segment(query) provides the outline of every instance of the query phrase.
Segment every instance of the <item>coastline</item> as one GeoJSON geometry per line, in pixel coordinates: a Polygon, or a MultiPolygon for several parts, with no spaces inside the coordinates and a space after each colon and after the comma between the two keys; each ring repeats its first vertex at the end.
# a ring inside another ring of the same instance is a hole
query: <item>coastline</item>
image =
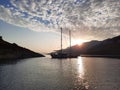
{"type": "Polygon", "coordinates": [[[26,48],[20,46],[15,43],[10,43],[2,39],[1,35],[0,37],[0,62],[3,61],[1,62],[5,61],[9,61],[8,60],[12,61],[20,59],[23,59],[35,57],[43,57],[45,56],[39,53],[37,53],[33,51],[26,48]]]}
{"type": "Polygon", "coordinates": [[[84,57],[97,57],[100,58],[98,57],[110,58],[115,58],[120,59],[120,55],[86,55],[84,54],[79,56],[84,57]]]}

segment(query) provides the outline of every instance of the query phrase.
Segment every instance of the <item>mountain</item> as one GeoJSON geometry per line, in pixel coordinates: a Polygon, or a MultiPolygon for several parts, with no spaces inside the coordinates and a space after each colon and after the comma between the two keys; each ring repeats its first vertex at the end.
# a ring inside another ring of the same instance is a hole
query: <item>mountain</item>
{"type": "Polygon", "coordinates": [[[82,50],[81,48],[82,53],[81,51],[81,55],[83,53],[84,54],[97,55],[113,56],[120,56],[120,36],[115,37],[110,39],[108,39],[101,41],[97,41],[97,42],[92,45],[94,46],[91,46],[85,50],[82,50]]]}
{"type": "Polygon", "coordinates": [[[13,44],[3,40],[1,36],[0,37],[0,61],[7,60],[11,60],[15,59],[13,60],[18,59],[28,58],[35,57],[45,57],[41,54],[37,53],[25,48],[21,47],[14,43],[13,44]]]}
{"type": "Polygon", "coordinates": [[[94,40],[89,42],[86,42],[79,46],[80,45],[75,45],[71,47],[71,51],[69,47],[63,50],[63,52],[68,53],[69,53],[70,50],[71,52],[71,54],[75,56],[80,56],[78,55],[85,56],[93,56],[108,57],[115,57],[120,58],[120,36],[115,36],[117,37],[107,39],[102,41],[98,41],[94,40]]]}

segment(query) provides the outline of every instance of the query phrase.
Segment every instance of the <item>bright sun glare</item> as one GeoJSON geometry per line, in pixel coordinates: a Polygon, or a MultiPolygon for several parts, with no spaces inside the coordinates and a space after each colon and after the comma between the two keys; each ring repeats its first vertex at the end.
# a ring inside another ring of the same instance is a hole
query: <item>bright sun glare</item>
{"type": "Polygon", "coordinates": [[[70,44],[75,45],[81,45],[85,42],[87,41],[85,40],[76,39],[71,41],[73,42],[70,44]]]}

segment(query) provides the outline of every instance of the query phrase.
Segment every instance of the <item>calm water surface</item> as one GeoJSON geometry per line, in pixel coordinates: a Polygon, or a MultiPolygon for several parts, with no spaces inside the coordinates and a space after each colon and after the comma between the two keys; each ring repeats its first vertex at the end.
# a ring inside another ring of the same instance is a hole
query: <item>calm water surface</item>
{"type": "Polygon", "coordinates": [[[120,59],[101,58],[83,57],[78,57],[80,58],[72,59],[65,59],[61,60],[46,58],[34,58],[21,60],[17,62],[13,62],[6,64],[0,64],[0,90],[120,90],[120,59]]]}

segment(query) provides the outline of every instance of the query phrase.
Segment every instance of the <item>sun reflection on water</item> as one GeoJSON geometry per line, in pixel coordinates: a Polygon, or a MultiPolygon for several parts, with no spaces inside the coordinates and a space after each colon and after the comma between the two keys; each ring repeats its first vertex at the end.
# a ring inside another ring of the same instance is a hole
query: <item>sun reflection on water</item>
{"type": "Polygon", "coordinates": [[[77,79],[75,83],[77,89],[82,90],[88,90],[89,89],[89,85],[85,77],[84,78],[85,71],[84,73],[84,68],[83,61],[82,57],[78,57],[77,61],[78,67],[78,74],[77,79]]]}
{"type": "Polygon", "coordinates": [[[78,68],[79,78],[84,79],[84,73],[83,62],[81,57],[78,57],[78,68]]]}

